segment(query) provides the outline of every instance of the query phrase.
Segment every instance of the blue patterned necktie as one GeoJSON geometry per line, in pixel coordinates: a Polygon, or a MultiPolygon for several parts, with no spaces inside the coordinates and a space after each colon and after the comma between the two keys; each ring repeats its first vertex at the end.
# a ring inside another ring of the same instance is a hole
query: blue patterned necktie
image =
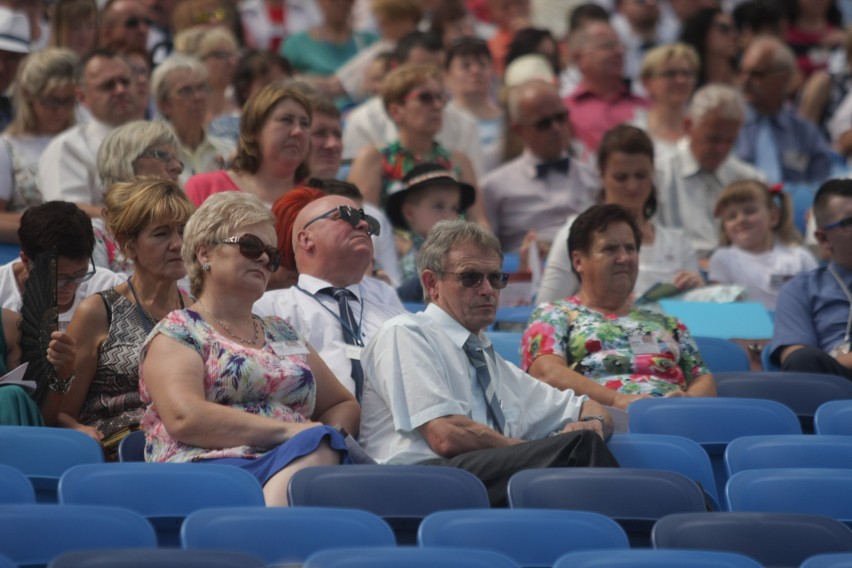
{"type": "Polygon", "coordinates": [[[771,119],[763,115],[759,120],[756,139],[755,158],[755,164],[766,176],[770,184],[774,184],[783,181],[780,160],[780,155],[775,136],[773,131],[771,119]]]}
{"type": "Polygon", "coordinates": [[[484,393],[488,407],[489,414],[495,425],[495,430],[502,434],[505,428],[505,419],[498,399],[496,395],[486,363],[483,350],[479,346],[475,337],[471,336],[464,345],[464,350],[476,372],[477,379],[484,393]]]}
{"type": "MultiPolygon", "coordinates": [[[[328,287],[320,290],[320,293],[326,294],[334,297],[338,301],[339,314],[342,321],[342,329],[344,341],[349,345],[358,346],[362,346],[360,339],[360,330],[349,304],[349,298],[355,298],[353,293],[345,288],[328,287]],[[355,337],[354,333],[358,333],[359,337],[355,337]]],[[[363,390],[364,376],[360,360],[356,359],[350,359],[351,365],[351,376],[355,384],[355,397],[360,404],[363,390]]]]}

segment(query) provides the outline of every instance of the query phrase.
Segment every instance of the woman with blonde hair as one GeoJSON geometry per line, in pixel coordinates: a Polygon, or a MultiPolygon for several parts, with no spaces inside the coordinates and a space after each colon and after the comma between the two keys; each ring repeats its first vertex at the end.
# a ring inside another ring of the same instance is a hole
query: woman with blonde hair
{"type": "Polygon", "coordinates": [[[287,506],[287,485],[294,472],[305,467],[349,462],[344,438],[338,428],[357,436],[361,409],[349,391],[340,384],[322,360],[287,322],[274,316],[263,318],[253,315],[252,306],[265,292],[270,276],[281,263],[272,212],[254,196],[241,192],[228,192],[212,195],[196,212],[186,226],[182,251],[196,302],[185,309],[174,311],[157,325],[144,344],[141,357],[140,393],[148,407],[141,423],[146,433],[145,460],[156,462],[206,462],[236,465],[255,475],[262,485],[268,506],[287,506]]]}
{"type": "Polygon", "coordinates": [[[54,136],[73,125],[75,121],[76,85],[76,69],[79,61],[72,51],[59,48],[47,48],[27,56],[19,66],[13,94],[16,116],[0,137],[0,242],[17,242],[16,232],[19,225],[21,212],[29,206],[39,204],[43,201],[37,178],[39,158],[54,136]]]}
{"type": "Polygon", "coordinates": [[[181,32],[175,39],[175,51],[194,56],[200,60],[206,68],[209,88],[207,116],[204,124],[208,125],[218,117],[238,113],[239,107],[236,103],[230,88],[237,66],[239,46],[235,37],[228,29],[222,26],[216,26],[211,28],[195,27],[181,32]]]}
{"type": "Polygon", "coordinates": [[[186,275],[181,253],[183,229],[194,209],[178,185],[172,181],[148,177],[114,184],[106,191],[104,212],[109,230],[116,238],[127,258],[133,262],[134,272],[125,283],[87,298],[78,307],[68,329],[78,346],[75,364],[76,378],[62,404],[61,425],[79,430],[102,442],[107,452],[115,452],[122,437],[138,427],[145,407],[139,396],[138,352],[145,339],[157,323],[170,312],[188,305],[192,301],[178,287],[177,282],[186,275]]]}
{"type": "Polygon", "coordinates": [[[96,0],[57,0],[50,12],[51,33],[49,45],[53,47],[61,47],[69,49],[82,59],[96,48],[98,36],[98,8],[96,0]]]}
{"type": "Polygon", "coordinates": [[[280,83],[274,83],[262,88],[248,99],[242,114],[237,152],[230,169],[195,175],[186,182],[186,194],[198,207],[212,194],[227,191],[243,191],[254,195],[270,207],[279,198],[308,177],[308,165],[312,116],[311,106],[307,97],[297,88],[280,83]]]}

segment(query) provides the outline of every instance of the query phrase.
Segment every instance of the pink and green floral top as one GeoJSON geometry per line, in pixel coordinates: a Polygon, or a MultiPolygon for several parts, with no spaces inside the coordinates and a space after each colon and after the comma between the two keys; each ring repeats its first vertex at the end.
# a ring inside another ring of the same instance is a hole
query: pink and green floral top
{"type": "Polygon", "coordinates": [[[637,308],[622,316],[603,314],[585,307],[577,297],[573,297],[540,305],[531,315],[530,324],[524,333],[521,346],[522,368],[527,370],[538,356],[553,354],[565,358],[570,368],[606,387],[628,394],[648,394],[659,396],[678,389],[684,389],[696,378],[709,372],[687,328],[674,317],[637,308]]]}
{"type": "MultiPolygon", "coordinates": [[[[195,310],[185,309],[172,312],[156,326],[143,345],[140,360],[140,366],[154,337],[161,334],[174,340],[198,353],[204,364],[204,392],[207,400],[249,413],[270,417],[285,422],[306,422],[313,413],[316,395],[315,381],[306,359],[308,352],[305,342],[286,321],[272,315],[261,320],[265,342],[261,349],[246,347],[217,332],[195,310]]],[[[256,458],[267,450],[248,446],[214,449],[191,446],[176,441],[168,433],[150,397],[144,374],[141,369],[139,383],[141,400],[149,405],[142,419],[141,426],[146,434],[145,461],[162,462],[181,462],[221,458],[256,458]]]]}

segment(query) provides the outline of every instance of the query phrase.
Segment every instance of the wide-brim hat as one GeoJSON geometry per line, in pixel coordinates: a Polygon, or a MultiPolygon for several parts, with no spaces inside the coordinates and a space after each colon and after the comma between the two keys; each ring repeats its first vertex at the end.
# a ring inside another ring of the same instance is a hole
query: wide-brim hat
{"type": "Polygon", "coordinates": [[[406,175],[401,182],[397,182],[389,188],[385,206],[386,213],[394,226],[401,228],[408,228],[408,224],[402,212],[402,206],[406,197],[412,195],[413,192],[435,186],[454,186],[460,189],[460,210],[463,212],[475,202],[476,197],[475,188],[471,185],[457,180],[454,174],[443,166],[433,163],[424,163],[413,167],[406,175]]]}
{"type": "Polygon", "coordinates": [[[25,14],[8,9],[4,7],[0,7],[0,51],[10,52],[24,54],[30,53],[30,30],[29,19],[25,14]]]}

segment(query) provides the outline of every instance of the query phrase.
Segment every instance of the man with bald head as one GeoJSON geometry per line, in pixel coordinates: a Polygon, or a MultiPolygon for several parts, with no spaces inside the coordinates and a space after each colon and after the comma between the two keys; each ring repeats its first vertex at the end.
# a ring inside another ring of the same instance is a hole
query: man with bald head
{"type": "Polygon", "coordinates": [[[831,155],[828,143],[815,125],[797,115],[795,109],[787,104],[796,65],[794,53],[783,41],[774,36],[761,36],[752,41],[744,53],[740,65],[740,80],[744,96],[749,106],[745,121],[736,146],[736,154],[744,160],[753,164],[765,174],[770,183],[788,182],[799,183],[820,183],[829,177],[831,169],[831,155]]]}
{"type": "Polygon", "coordinates": [[[122,52],[135,51],[147,52],[147,45],[149,29],[152,24],[146,3],[139,0],[108,0],[101,11],[100,26],[100,47],[122,52]]]}
{"type": "Polygon", "coordinates": [[[363,372],[360,361],[361,349],[386,320],[405,311],[392,288],[380,280],[365,275],[374,259],[371,235],[381,231],[377,221],[363,212],[354,201],[342,196],[326,195],[319,190],[303,187],[292,191],[277,201],[273,209],[277,218],[277,229],[284,268],[299,271],[297,285],[286,289],[269,291],[255,305],[255,312],[263,316],[274,315],[284,318],[314,347],[341,383],[360,399],[363,383],[363,372]]]}

